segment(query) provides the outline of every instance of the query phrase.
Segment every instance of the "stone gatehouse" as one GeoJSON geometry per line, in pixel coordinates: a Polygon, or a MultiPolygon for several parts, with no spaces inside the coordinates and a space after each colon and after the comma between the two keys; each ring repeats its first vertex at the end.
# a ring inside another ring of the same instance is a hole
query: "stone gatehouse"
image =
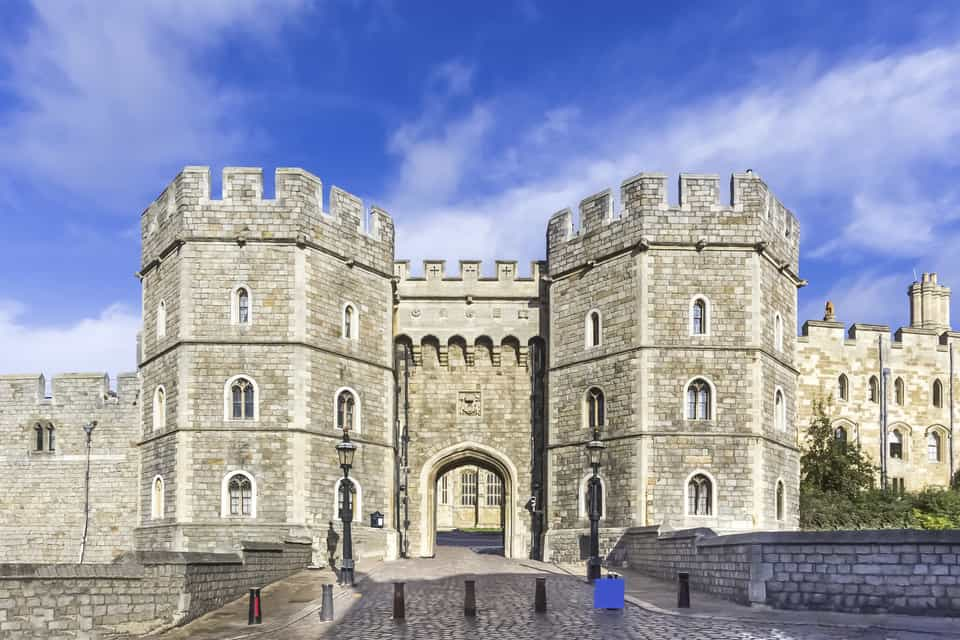
{"type": "Polygon", "coordinates": [[[667,203],[667,177],[644,173],[622,182],[618,212],[609,189],[580,202],[578,230],[568,209],[554,215],[547,226],[546,259],[522,269],[514,261],[463,261],[453,270],[442,261],[426,260],[421,271],[395,259],[392,217],[334,186],[324,195],[320,179],[302,169],[277,169],[274,199],[264,199],[261,169],[224,168],[222,196],[211,195],[209,168],[187,166],[142,214],[142,328],[136,374],[121,376],[115,393],[102,375],[58,375],[47,398],[41,376],[0,376],[0,460],[4,476],[21,478],[16,491],[0,491],[4,560],[73,562],[77,553],[84,514],[76,505],[87,451],[82,426],[93,419],[89,561],[107,562],[126,551],[228,552],[249,544],[311,539],[315,563],[338,555],[340,473],[334,448],[346,428],[359,448],[351,475],[356,484],[355,541],[360,556],[430,556],[445,518],[438,479],[471,468],[496,490],[506,556],[575,560],[587,525],[584,486],[589,473],[584,446],[596,428],[604,442],[602,532],[605,547],[612,549],[627,528],[658,525],[665,530],[706,526],[724,532],[795,529],[798,522],[799,445],[798,414],[810,387],[805,336],[797,341],[800,224],[753,172],[733,175],[730,203],[721,203],[718,176],[681,174],[678,205],[667,203]],[[384,528],[370,527],[375,510],[385,515],[384,528]]]}

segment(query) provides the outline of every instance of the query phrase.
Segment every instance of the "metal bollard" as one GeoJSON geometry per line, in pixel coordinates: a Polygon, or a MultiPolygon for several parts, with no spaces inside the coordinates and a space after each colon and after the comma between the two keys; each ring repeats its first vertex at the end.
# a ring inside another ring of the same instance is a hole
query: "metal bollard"
{"type": "Polygon", "coordinates": [[[322,587],[322,606],[319,614],[321,621],[332,621],[334,618],[333,591],[333,584],[324,584],[322,587]]]}
{"type": "Polygon", "coordinates": [[[678,592],[678,608],[690,608],[690,598],[689,573],[681,572],[679,573],[678,592]]]}
{"type": "Polygon", "coordinates": [[[251,588],[249,592],[248,625],[258,624],[262,623],[261,589],[257,588],[251,588]]]}
{"type": "Polygon", "coordinates": [[[538,577],[536,580],[535,605],[535,612],[540,613],[546,612],[547,608],[546,599],[546,577],[538,577]]]}
{"type": "Polygon", "coordinates": [[[405,619],[405,610],[404,587],[405,583],[401,582],[394,582],[393,619],[400,620],[405,619]]]}
{"type": "Polygon", "coordinates": [[[465,580],[465,587],[464,613],[466,617],[476,617],[476,601],[475,580],[465,580]]]}

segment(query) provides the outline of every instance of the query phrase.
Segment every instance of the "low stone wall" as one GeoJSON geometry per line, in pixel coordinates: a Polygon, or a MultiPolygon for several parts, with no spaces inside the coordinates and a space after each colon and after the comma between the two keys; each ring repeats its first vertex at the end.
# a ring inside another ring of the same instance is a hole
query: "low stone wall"
{"type": "MultiPolygon", "coordinates": [[[[551,562],[562,564],[576,563],[588,558],[588,552],[589,528],[572,528],[570,529],[556,529],[547,531],[544,538],[544,558],[551,562]]],[[[627,529],[621,528],[599,528],[599,544],[601,557],[606,557],[611,562],[615,563],[622,553],[617,548],[627,529]]]]}
{"type": "Polygon", "coordinates": [[[764,532],[719,536],[709,528],[660,533],[657,526],[629,529],[608,559],[612,565],[623,556],[630,567],[661,578],[675,579],[679,572],[690,572],[691,588],[745,604],[773,606],[777,608],[825,610],[865,613],[892,613],[960,616],[960,530],[948,531],[886,530],[819,532],[764,532]]]}
{"type": "Polygon", "coordinates": [[[289,540],[281,544],[246,543],[240,555],[166,552],[134,552],[112,565],[47,565],[13,564],[0,565],[0,637],[14,639],[93,638],[95,631],[138,634],[164,625],[185,623],[242,595],[250,588],[262,586],[296,572],[310,564],[311,546],[308,540],[289,540]]]}

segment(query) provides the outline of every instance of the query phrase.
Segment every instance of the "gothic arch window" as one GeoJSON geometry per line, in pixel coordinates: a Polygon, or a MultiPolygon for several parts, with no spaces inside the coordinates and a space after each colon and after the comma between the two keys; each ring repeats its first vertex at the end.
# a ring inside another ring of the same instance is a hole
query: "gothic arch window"
{"type": "Polygon", "coordinates": [[[257,506],[257,489],[256,482],[253,476],[247,472],[238,470],[230,472],[224,476],[221,489],[222,493],[221,512],[221,517],[246,518],[255,518],[257,506]]]}
{"type": "Polygon", "coordinates": [[[477,473],[473,470],[464,470],[461,474],[461,498],[460,502],[461,506],[473,506],[477,505],[477,495],[478,491],[477,480],[477,473]]]}
{"type": "Polygon", "coordinates": [[[259,394],[257,384],[251,377],[244,375],[237,375],[227,380],[224,389],[224,403],[225,419],[237,421],[242,420],[259,420],[259,394]]]}
{"type": "Polygon", "coordinates": [[[893,459],[903,459],[903,436],[899,429],[893,429],[889,435],[889,457],[893,459]]]}
{"type": "Polygon", "coordinates": [[[841,445],[846,445],[848,437],[847,430],[842,426],[836,426],[834,429],[834,437],[837,442],[841,445]]]}
{"type": "Polygon", "coordinates": [[[155,476],[152,484],[151,499],[151,519],[158,520],[164,518],[165,507],[165,503],[164,481],[160,475],[155,476]]]}
{"type": "Polygon", "coordinates": [[[165,301],[161,300],[158,306],[156,320],[156,332],[158,340],[164,337],[166,333],[166,308],[165,301]]]}
{"type": "Polygon", "coordinates": [[[153,430],[159,430],[166,427],[166,395],[164,386],[160,385],[155,390],[153,401],[153,430]]]}
{"type": "Polygon", "coordinates": [[[698,335],[702,336],[706,336],[710,335],[710,305],[709,301],[705,296],[697,295],[691,301],[689,314],[690,322],[690,335],[694,336],[698,335]]]}
{"type": "MultiPolygon", "coordinates": [[[[356,478],[350,476],[349,481],[352,492],[351,498],[354,523],[362,523],[363,519],[362,502],[362,487],[356,478]]],[[[339,478],[334,485],[334,517],[339,521],[341,517],[341,512],[343,508],[343,484],[344,478],[339,478]]]]}
{"type": "Polygon", "coordinates": [[[596,429],[602,430],[605,426],[606,413],[605,396],[602,390],[597,387],[591,387],[587,392],[585,397],[586,427],[591,433],[596,429]]]}
{"type": "Polygon", "coordinates": [[[932,398],[933,406],[939,408],[943,408],[943,386],[940,380],[936,379],[933,383],[932,392],[932,398]]]}
{"type": "Polygon", "coordinates": [[[905,401],[905,385],[903,380],[901,377],[897,377],[895,381],[895,403],[900,406],[903,406],[905,401]]]}
{"type": "Polygon", "coordinates": [[[782,479],[778,479],[776,486],[775,501],[775,505],[776,521],[784,521],[785,501],[785,486],[782,479]]]}
{"type": "Polygon", "coordinates": [[[942,437],[938,430],[930,430],[927,435],[927,461],[940,463],[942,459],[941,447],[942,449],[942,437]]]}
{"type": "Polygon", "coordinates": [[[247,326],[253,324],[253,297],[252,290],[245,283],[237,286],[232,290],[231,297],[231,320],[233,324],[247,326]]]}
{"type": "Polygon", "coordinates": [[[710,382],[704,378],[697,377],[686,384],[685,413],[686,420],[709,420],[713,419],[714,409],[714,395],[712,386],[710,382]]]}
{"type": "Polygon", "coordinates": [[[35,434],[35,451],[44,451],[44,427],[39,423],[37,423],[34,428],[35,434]]]}
{"type": "Polygon", "coordinates": [[[602,317],[599,310],[594,309],[588,312],[585,323],[585,348],[599,347],[602,342],[602,317]]]}
{"type": "Polygon", "coordinates": [[[871,376],[869,380],[869,401],[875,403],[879,403],[879,398],[880,394],[879,383],[877,376],[871,376]]]}
{"type": "Polygon", "coordinates": [[[686,483],[686,513],[690,516],[715,516],[716,497],[714,480],[705,471],[697,471],[690,475],[686,483]]]}
{"type": "Polygon", "coordinates": [[[346,430],[359,433],[361,424],[360,417],[360,404],[358,395],[352,388],[343,387],[337,390],[335,397],[335,424],[337,429],[346,430]]]}
{"type": "Polygon", "coordinates": [[[358,340],[359,332],[359,317],[356,306],[351,303],[347,303],[343,306],[342,313],[342,338],[353,340],[358,340]]]}
{"type": "Polygon", "coordinates": [[[55,451],[55,428],[52,423],[48,423],[46,427],[47,435],[47,449],[51,452],[55,451]]]}
{"type": "Polygon", "coordinates": [[[841,401],[847,401],[849,396],[849,382],[847,377],[845,374],[841,374],[838,378],[838,399],[841,401]]]}
{"type": "MultiPolygon", "coordinates": [[[[578,515],[580,519],[588,519],[590,510],[589,499],[589,480],[594,475],[590,472],[581,478],[579,486],[578,499],[578,515]]],[[[606,482],[603,475],[598,475],[600,486],[600,508],[601,520],[606,519],[606,482]]]]}
{"type": "Polygon", "coordinates": [[[783,391],[778,387],[775,392],[775,423],[777,430],[783,431],[786,430],[786,405],[783,391]]]}
{"type": "Polygon", "coordinates": [[[774,320],[774,341],[776,350],[779,352],[783,352],[783,320],[781,315],[777,313],[774,320]]]}

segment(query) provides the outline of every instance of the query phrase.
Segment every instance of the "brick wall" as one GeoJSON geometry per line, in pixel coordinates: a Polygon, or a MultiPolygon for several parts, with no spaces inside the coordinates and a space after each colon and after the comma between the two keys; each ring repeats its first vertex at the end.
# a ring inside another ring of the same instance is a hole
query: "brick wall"
{"type": "Polygon", "coordinates": [[[46,565],[14,564],[0,565],[0,637],[26,640],[82,637],[98,631],[139,634],[172,623],[182,624],[241,596],[251,587],[260,587],[299,571],[309,563],[311,554],[309,541],[287,541],[282,544],[245,543],[242,554],[173,553],[169,552],[136,552],[125,557],[123,562],[110,565],[46,565]]]}
{"type": "Polygon", "coordinates": [[[864,613],[888,613],[960,616],[960,531],[889,530],[817,532],[766,532],[719,536],[709,529],[696,529],[659,534],[657,526],[629,529],[612,552],[626,558],[628,565],[644,573],[674,580],[680,571],[690,572],[691,588],[745,604],[762,604],[785,609],[824,610],[864,613]]]}

